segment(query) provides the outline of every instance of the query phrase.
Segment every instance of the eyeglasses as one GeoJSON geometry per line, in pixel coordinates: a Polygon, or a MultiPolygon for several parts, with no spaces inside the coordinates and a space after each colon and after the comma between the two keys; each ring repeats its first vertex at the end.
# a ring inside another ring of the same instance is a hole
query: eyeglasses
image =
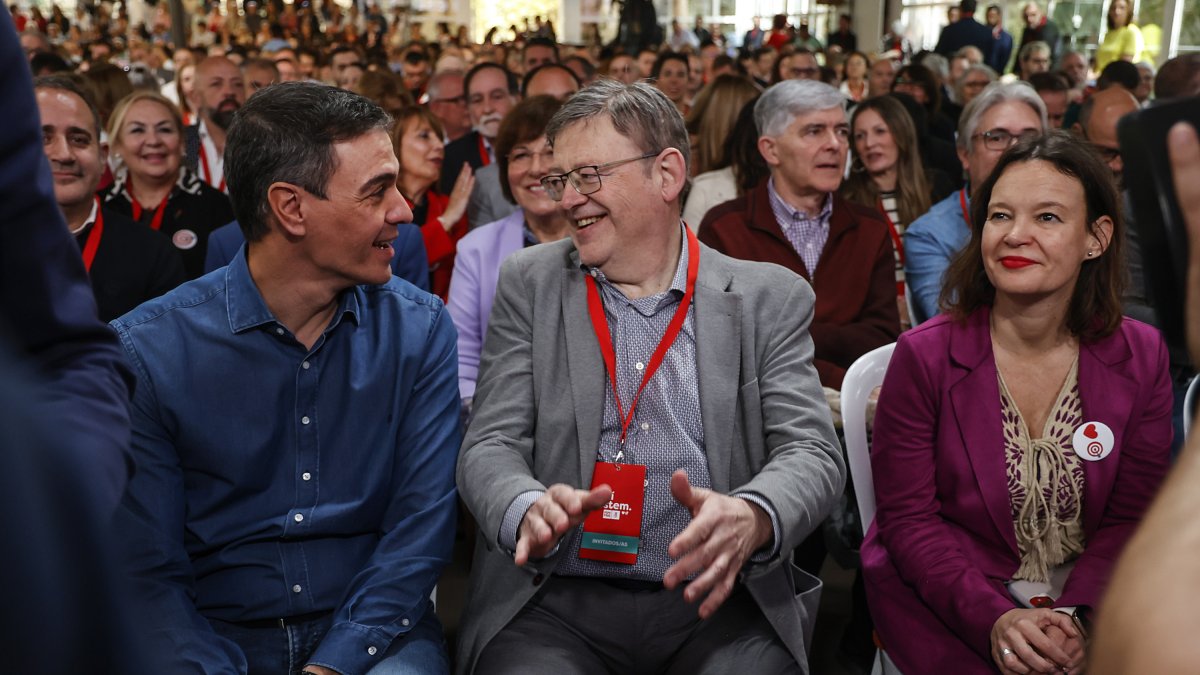
{"type": "Polygon", "coordinates": [[[568,181],[580,195],[587,195],[597,192],[602,187],[600,170],[608,169],[632,162],[656,157],[661,151],[647,153],[641,156],[620,160],[599,165],[590,165],[577,168],[565,174],[544,176],[540,181],[548,196],[554,201],[559,201],[563,198],[566,185],[568,181]]]}
{"type": "Polygon", "coordinates": [[[999,151],[1006,150],[1017,142],[1038,136],[1040,132],[1033,130],[1028,130],[1015,135],[1003,129],[994,129],[989,131],[975,134],[972,139],[982,138],[985,146],[988,150],[999,151]]]}

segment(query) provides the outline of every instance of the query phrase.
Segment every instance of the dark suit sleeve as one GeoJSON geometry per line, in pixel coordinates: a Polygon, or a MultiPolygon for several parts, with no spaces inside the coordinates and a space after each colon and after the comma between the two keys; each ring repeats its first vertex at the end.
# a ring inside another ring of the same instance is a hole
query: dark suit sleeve
{"type": "Polygon", "coordinates": [[[132,378],[112,332],[98,319],[97,306],[76,245],[55,202],[50,170],[41,145],[40,120],[25,55],[18,42],[9,12],[0,12],[0,100],[7,122],[0,126],[0,331],[9,331],[18,351],[31,361],[46,385],[45,413],[66,429],[75,461],[87,468],[99,505],[107,514],[116,506],[127,478],[126,454],[130,440],[128,401],[132,378]]]}
{"type": "Polygon", "coordinates": [[[209,235],[205,259],[204,272],[207,273],[228,265],[244,242],[238,223],[234,221],[216,229],[209,235]]]}
{"type": "Polygon", "coordinates": [[[429,268],[421,230],[415,225],[403,224],[399,226],[398,236],[395,243],[396,250],[392,263],[393,274],[425,291],[429,292],[429,268]]]}

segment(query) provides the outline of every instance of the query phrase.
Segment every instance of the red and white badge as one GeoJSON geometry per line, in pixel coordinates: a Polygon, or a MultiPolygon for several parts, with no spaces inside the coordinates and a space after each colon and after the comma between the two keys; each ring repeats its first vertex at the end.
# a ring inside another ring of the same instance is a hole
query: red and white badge
{"type": "Polygon", "coordinates": [[[178,249],[187,250],[194,248],[198,242],[198,236],[192,231],[188,229],[182,229],[175,232],[172,236],[173,243],[178,249]]]}
{"type": "Polygon", "coordinates": [[[1087,461],[1098,461],[1107,457],[1115,447],[1115,441],[1114,436],[1110,428],[1102,422],[1090,421],[1082,424],[1075,430],[1072,441],[1074,452],[1081,458],[1087,461]]]}
{"type": "Polygon", "coordinates": [[[640,535],[643,513],[646,467],[642,465],[596,462],[592,488],[606,484],[614,490],[611,499],[605,506],[590,513],[584,522],[579,554],[581,558],[635,565],[640,544],[640,535]]]}

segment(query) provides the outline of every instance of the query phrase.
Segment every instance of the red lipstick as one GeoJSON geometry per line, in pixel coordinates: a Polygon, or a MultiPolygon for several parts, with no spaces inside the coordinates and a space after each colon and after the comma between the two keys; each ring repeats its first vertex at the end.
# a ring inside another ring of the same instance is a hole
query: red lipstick
{"type": "Polygon", "coordinates": [[[1017,256],[1008,256],[1000,259],[1001,264],[1008,269],[1017,269],[1029,266],[1035,264],[1035,261],[1025,258],[1017,256]]]}

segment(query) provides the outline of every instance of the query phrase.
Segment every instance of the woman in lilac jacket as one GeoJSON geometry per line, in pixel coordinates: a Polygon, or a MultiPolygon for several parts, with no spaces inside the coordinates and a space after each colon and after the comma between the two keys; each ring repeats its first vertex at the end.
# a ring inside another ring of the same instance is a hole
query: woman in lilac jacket
{"type": "Polygon", "coordinates": [[[1110,173],[1086,146],[1060,131],[1010,147],[972,202],[972,239],[948,271],[945,295],[949,312],[900,337],[882,388],[875,421],[872,457],[878,512],[862,549],[868,600],[882,646],[903,673],[1082,672],[1089,610],[1097,606],[1115,562],[1167,471],[1172,400],[1165,347],[1156,330],[1121,316],[1122,237],[1119,201],[1110,173]],[[1014,599],[1008,585],[1016,580],[1052,585],[1056,572],[1066,583],[1047,592],[1053,607],[1028,608],[1014,599]]]}
{"type": "Polygon", "coordinates": [[[512,109],[502,122],[496,138],[495,149],[502,191],[505,197],[520,206],[515,212],[502,219],[475,229],[459,240],[448,298],[448,308],[458,333],[459,382],[460,394],[468,408],[475,391],[480,356],[498,280],[500,264],[511,254],[524,247],[557,240],[567,235],[567,218],[559,211],[558,204],[545,195],[539,179],[550,173],[554,154],[545,137],[545,127],[562,104],[550,96],[535,96],[524,100],[512,109]]]}

